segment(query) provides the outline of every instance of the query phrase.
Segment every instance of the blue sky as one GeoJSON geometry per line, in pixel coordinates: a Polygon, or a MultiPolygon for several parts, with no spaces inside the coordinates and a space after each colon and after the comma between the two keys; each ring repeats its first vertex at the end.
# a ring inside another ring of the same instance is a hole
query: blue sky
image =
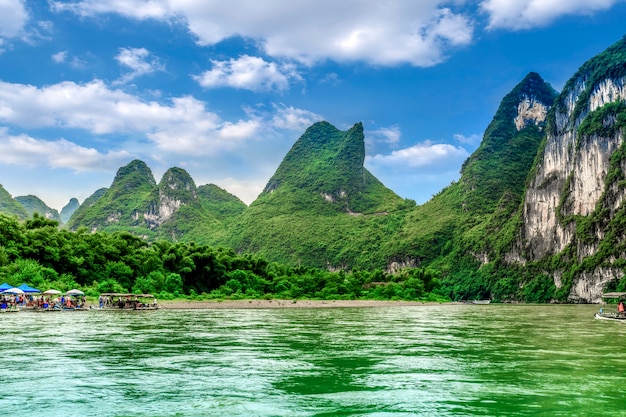
{"type": "Polygon", "coordinates": [[[363,121],[366,138],[366,167],[386,185],[400,195],[422,203],[458,177],[461,164],[476,149],[502,98],[530,71],[536,71],[557,89],[587,60],[626,35],[626,2],[618,0],[422,0],[418,1],[394,0],[226,0],[87,0],[61,1],[0,0],[0,183],[14,196],[34,194],[59,210],[74,196],[81,202],[98,188],[109,187],[118,168],[137,158],[148,163],[158,182],[166,169],[176,166],[186,169],[198,185],[216,183],[249,204],[256,198],[292,145],[312,123],[324,119],[343,130],[363,121]]]}

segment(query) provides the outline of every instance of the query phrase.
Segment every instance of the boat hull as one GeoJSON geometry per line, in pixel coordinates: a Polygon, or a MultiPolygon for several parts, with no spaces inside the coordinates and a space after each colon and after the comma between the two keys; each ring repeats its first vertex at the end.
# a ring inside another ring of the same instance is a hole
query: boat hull
{"type": "Polygon", "coordinates": [[[609,320],[614,321],[625,322],[626,324],[626,315],[621,315],[617,313],[603,313],[597,312],[599,313],[595,313],[594,317],[597,319],[602,320],[609,320]]]}

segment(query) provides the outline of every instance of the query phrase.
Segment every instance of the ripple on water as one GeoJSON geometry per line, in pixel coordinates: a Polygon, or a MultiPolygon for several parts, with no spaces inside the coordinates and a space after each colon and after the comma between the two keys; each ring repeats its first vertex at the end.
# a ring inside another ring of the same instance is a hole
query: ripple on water
{"type": "Polygon", "coordinates": [[[592,320],[593,306],[491,306],[446,305],[385,308],[230,310],[163,310],[133,314],[94,312],[66,313],[21,313],[1,315],[0,376],[3,388],[0,405],[4,415],[41,415],[50,416],[251,416],[421,415],[425,416],[490,415],[527,416],[543,415],[570,416],[592,415],[599,410],[616,416],[624,410],[626,354],[615,342],[626,337],[626,326],[592,320]]]}

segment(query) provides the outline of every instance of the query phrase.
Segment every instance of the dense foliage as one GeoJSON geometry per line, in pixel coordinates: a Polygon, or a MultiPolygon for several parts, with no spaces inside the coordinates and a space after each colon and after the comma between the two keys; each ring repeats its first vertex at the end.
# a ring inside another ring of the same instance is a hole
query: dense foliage
{"type": "Polygon", "coordinates": [[[37,215],[23,223],[13,216],[0,214],[0,280],[16,286],[24,282],[39,288],[66,290],[79,287],[91,295],[113,291],[157,294],[161,298],[183,297],[204,298],[284,298],[431,300],[446,300],[437,291],[440,286],[438,272],[426,269],[414,269],[388,275],[380,270],[368,271],[359,270],[334,272],[308,267],[294,267],[268,261],[262,257],[236,253],[232,250],[188,243],[173,243],[161,240],[149,243],[127,232],[107,233],[89,233],[84,227],[74,232],[59,228],[58,223],[37,215]]]}
{"type": "Polygon", "coordinates": [[[341,131],[326,122],[319,122],[310,127],[295,143],[259,197],[238,217],[229,230],[230,239],[227,244],[239,251],[258,253],[268,258],[284,263],[334,269],[385,269],[388,260],[380,256],[379,248],[403,223],[409,210],[415,206],[414,201],[402,199],[386,187],[363,167],[365,155],[363,129],[360,123],[346,131],[341,131]]]}

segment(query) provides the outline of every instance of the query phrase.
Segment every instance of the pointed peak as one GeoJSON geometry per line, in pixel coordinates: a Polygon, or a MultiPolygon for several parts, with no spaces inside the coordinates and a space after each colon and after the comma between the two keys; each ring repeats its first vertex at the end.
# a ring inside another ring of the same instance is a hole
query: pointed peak
{"type": "Polygon", "coordinates": [[[524,78],[512,91],[511,94],[514,94],[519,102],[526,100],[536,101],[548,107],[552,105],[557,95],[557,91],[536,72],[529,72],[524,78]]]}
{"type": "Polygon", "coordinates": [[[141,183],[147,183],[151,185],[157,185],[151,170],[146,164],[146,163],[140,160],[133,160],[127,165],[122,167],[118,170],[115,178],[113,182],[114,184],[119,182],[129,177],[133,177],[141,183]]]}
{"type": "Polygon", "coordinates": [[[175,192],[176,193],[189,193],[186,198],[195,198],[196,194],[196,184],[188,172],[182,168],[172,167],[165,172],[159,184],[159,188],[162,193],[166,192],[169,193],[175,192]]]}

